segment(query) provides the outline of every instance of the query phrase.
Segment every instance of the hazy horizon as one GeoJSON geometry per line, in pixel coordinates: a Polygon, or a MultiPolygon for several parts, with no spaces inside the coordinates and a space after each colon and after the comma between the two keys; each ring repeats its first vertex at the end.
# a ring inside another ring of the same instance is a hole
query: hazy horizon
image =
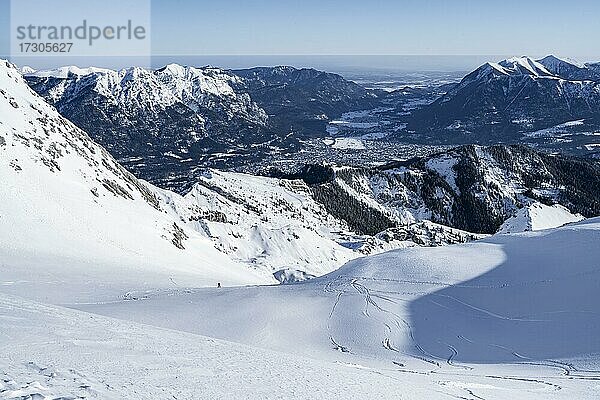
{"type": "MultiPolygon", "coordinates": [[[[517,55],[237,55],[161,55],[163,56],[142,57],[98,57],[94,58],[86,57],[14,57],[10,60],[21,67],[28,66],[38,70],[56,68],[68,65],[75,65],[83,68],[93,66],[114,69],[126,68],[132,66],[143,66],[153,68],[160,68],[170,63],[199,67],[206,66],[212,66],[227,69],[241,69],[265,66],[292,66],[298,68],[312,68],[341,74],[366,72],[377,73],[430,72],[444,72],[453,73],[470,71],[489,61],[497,61],[517,55]]],[[[537,60],[548,54],[534,56],[537,60]]],[[[594,60],[577,60],[584,62],[593,62],[594,60]]]]}
{"type": "MultiPolygon", "coordinates": [[[[31,58],[34,68],[52,68],[60,65],[101,66],[113,68],[146,64],[153,67],[170,62],[194,65],[214,65],[226,68],[245,68],[254,66],[290,65],[297,66],[374,69],[463,71],[472,69],[487,61],[496,61],[504,57],[528,55],[537,59],[549,54],[588,62],[599,61],[598,25],[594,18],[600,10],[600,3],[589,0],[578,0],[577,6],[557,7],[540,0],[523,1],[507,0],[501,8],[492,2],[460,0],[449,2],[434,0],[426,3],[413,0],[387,1],[366,3],[355,0],[284,2],[269,0],[208,2],[187,0],[164,1],[147,0],[152,15],[148,28],[151,43],[146,62],[128,62],[128,57],[97,57],[74,63],[65,55],[46,59],[31,58]]],[[[11,9],[9,0],[0,0],[0,56],[6,58],[10,56],[11,9]]],[[[96,21],[109,23],[114,16],[116,8],[106,6],[93,15],[96,21]]],[[[60,20],[66,9],[58,6],[56,15],[48,15],[49,20],[60,20]]],[[[77,4],[74,0],[64,1],[60,4],[77,4]]]]}

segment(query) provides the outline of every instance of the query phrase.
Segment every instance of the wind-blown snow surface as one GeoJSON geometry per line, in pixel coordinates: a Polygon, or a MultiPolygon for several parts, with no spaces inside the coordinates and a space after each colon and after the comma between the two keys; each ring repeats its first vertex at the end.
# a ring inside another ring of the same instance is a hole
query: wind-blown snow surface
{"type": "Polygon", "coordinates": [[[112,400],[139,399],[346,399],[350,396],[364,398],[424,398],[427,394],[425,383],[400,389],[397,381],[377,371],[363,369],[353,365],[343,365],[273,352],[195,335],[126,322],[32,302],[0,293],[0,399],[40,400],[95,399],[112,400]]]}
{"type": "Polygon", "coordinates": [[[334,273],[298,285],[136,293],[138,301],[91,305],[73,305],[88,311],[304,356],[364,368],[366,377],[374,370],[398,381],[398,391],[390,394],[402,393],[402,389],[428,384],[430,398],[595,398],[600,376],[600,315],[596,310],[600,294],[599,270],[596,262],[600,256],[600,219],[592,219],[552,230],[497,236],[475,243],[434,248],[414,248],[395,251],[352,261],[334,273]]]}

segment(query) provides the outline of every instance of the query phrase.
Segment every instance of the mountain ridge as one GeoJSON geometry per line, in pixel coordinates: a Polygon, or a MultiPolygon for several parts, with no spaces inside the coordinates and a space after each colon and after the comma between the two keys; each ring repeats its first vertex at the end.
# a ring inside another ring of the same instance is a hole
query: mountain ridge
{"type": "Polygon", "coordinates": [[[576,65],[553,56],[549,56],[536,61],[528,57],[518,57],[495,63],[486,63],[464,77],[461,82],[431,104],[417,110],[409,120],[409,128],[440,141],[471,142],[483,144],[520,142],[532,132],[551,127],[573,120],[587,120],[588,129],[595,129],[600,121],[600,76],[597,72],[597,64],[576,65]]]}

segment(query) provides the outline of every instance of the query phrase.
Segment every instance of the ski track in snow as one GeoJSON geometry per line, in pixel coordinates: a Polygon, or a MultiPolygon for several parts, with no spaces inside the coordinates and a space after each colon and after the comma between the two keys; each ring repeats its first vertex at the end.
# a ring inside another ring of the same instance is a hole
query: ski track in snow
{"type": "MultiPolygon", "coordinates": [[[[478,317],[505,321],[536,322],[544,319],[534,316],[524,318],[505,315],[471,304],[463,299],[437,293],[443,288],[486,290],[502,290],[509,286],[461,284],[434,274],[428,279],[398,279],[390,277],[356,276],[341,270],[338,274],[287,287],[262,287],[207,289],[176,287],[157,290],[129,290],[116,301],[70,305],[75,308],[125,318],[118,311],[123,305],[129,313],[149,309],[184,313],[180,318],[185,320],[185,305],[194,303],[196,298],[206,301],[232,296],[230,301],[243,302],[236,296],[243,292],[242,298],[252,299],[256,296],[263,305],[271,304],[270,298],[282,290],[297,298],[322,293],[328,305],[324,335],[328,342],[323,353],[308,353],[310,359],[321,359],[319,368],[330,368],[328,376],[345,377],[348,370],[362,381],[385,383],[388,391],[383,398],[396,398],[392,393],[409,393],[406,398],[504,399],[509,398],[594,398],[590,393],[594,387],[600,387],[600,371],[586,370],[563,360],[536,360],[514,349],[497,344],[477,342],[466,332],[458,337],[460,342],[470,346],[487,346],[513,355],[514,361],[499,365],[471,364],[460,361],[461,349],[454,344],[440,340],[439,344],[447,350],[441,354],[431,353],[415,333],[413,324],[404,312],[414,298],[429,294],[442,300],[452,315],[463,309],[478,317]],[[165,301],[175,301],[170,306],[165,301]]],[[[175,389],[145,381],[146,389],[140,389],[138,383],[124,384],[113,376],[99,375],[80,365],[65,367],[64,360],[39,359],[31,355],[19,359],[18,363],[0,363],[0,398],[12,399],[27,396],[47,400],[85,398],[125,398],[132,393],[150,393],[150,398],[162,398],[156,393],[171,393],[175,389]]],[[[47,350],[51,355],[58,346],[64,348],[63,338],[38,339],[12,346],[19,334],[9,328],[0,329],[0,350],[8,354],[7,346],[16,347],[16,354],[24,354],[30,348],[47,350]]],[[[95,327],[87,330],[84,337],[74,337],[71,342],[94,357],[94,348],[120,346],[120,333],[108,339],[100,336],[95,327]]],[[[53,306],[24,305],[13,299],[4,300],[0,304],[0,320],[34,320],[5,312],[23,307],[30,311],[40,307],[40,311],[50,314],[58,313],[53,306]]],[[[251,348],[259,363],[271,350],[264,348],[277,337],[279,327],[271,322],[260,325],[256,336],[264,338],[264,343],[248,343],[264,349],[251,348]]],[[[129,322],[111,321],[112,326],[136,332],[141,329],[172,346],[171,339],[164,339],[164,332],[129,322]]],[[[237,377],[249,389],[246,398],[277,398],[273,393],[262,396],[258,387],[270,381],[270,377],[254,380],[237,377]]],[[[179,382],[174,398],[191,398],[186,396],[205,398],[219,398],[219,391],[190,394],[188,387],[191,378],[188,374],[187,383],[179,382]]],[[[181,342],[181,351],[189,355],[189,340],[212,343],[214,339],[170,331],[181,342]]],[[[217,360],[229,351],[239,352],[245,346],[223,342],[221,350],[210,349],[211,354],[199,353],[201,357],[213,357],[217,360]]],[[[290,379],[290,364],[271,362],[265,368],[275,368],[279,375],[269,372],[269,376],[290,379]]],[[[227,365],[242,375],[249,364],[242,366],[236,356],[228,355],[227,365]]],[[[146,372],[147,355],[136,365],[127,367],[153,374],[163,369],[156,367],[146,372]]],[[[88,318],[76,310],[64,310],[62,320],[88,318]]],[[[287,350],[275,346],[293,360],[304,352],[293,346],[287,350]]],[[[205,385],[222,385],[222,378],[205,373],[205,385]]],[[[314,394],[290,389],[285,398],[305,398],[314,394]]],[[[357,389],[353,387],[347,387],[336,395],[342,399],[357,389]]],[[[569,277],[585,277],[594,270],[564,274],[569,277]]],[[[172,355],[174,369],[181,368],[179,358],[188,355],[172,355]]],[[[315,361],[306,361],[307,374],[313,374],[315,361]]],[[[535,287],[545,284],[546,278],[530,284],[535,287]]],[[[104,317],[89,315],[93,321],[105,321],[104,317]]],[[[283,296],[280,301],[285,305],[290,298],[283,296]]],[[[82,363],[74,357],[69,363],[82,363]]],[[[327,390],[328,397],[338,398],[327,390]]],[[[197,309],[203,321],[202,309],[197,309]]],[[[109,366],[100,363],[101,369],[109,366]]]]}
{"type": "MultiPolygon", "coordinates": [[[[402,321],[409,330],[410,339],[414,341],[412,334],[410,324],[398,315],[382,307],[372,299],[373,297],[380,298],[389,302],[396,302],[390,298],[375,296],[372,295],[370,289],[359,282],[360,278],[353,279],[346,279],[346,285],[351,286],[359,294],[364,297],[364,307],[361,313],[365,316],[370,318],[369,307],[372,307],[379,311],[391,314],[396,318],[402,321]]],[[[557,392],[563,388],[560,385],[543,379],[536,379],[529,377],[486,375],[485,378],[497,380],[502,380],[524,382],[531,384],[534,387],[541,385],[557,392]]],[[[546,368],[559,368],[566,375],[570,375],[572,367],[562,363],[549,360],[546,362],[540,362],[536,363],[528,361],[521,362],[514,365],[533,365],[546,368]]],[[[348,293],[346,290],[340,289],[338,281],[333,281],[325,284],[324,291],[332,293],[337,292],[336,300],[334,304],[329,317],[332,318],[339,303],[341,296],[348,293]],[[338,284],[338,288],[332,291],[331,287],[334,282],[338,284]]],[[[452,360],[458,355],[458,350],[452,345],[446,344],[450,350],[450,354],[446,361],[448,366],[461,368],[467,370],[473,370],[475,367],[457,364],[452,360]]],[[[478,395],[467,385],[461,388],[471,397],[464,397],[446,393],[449,396],[465,399],[486,399],[478,395]]],[[[385,349],[396,353],[402,353],[402,352],[392,346],[390,337],[386,337],[383,341],[382,344],[385,349]]],[[[447,372],[439,372],[439,369],[426,372],[409,370],[401,370],[404,372],[429,375],[434,374],[450,374],[447,372]]],[[[385,332],[391,334],[394,329],[388,324],[384,322],[385,332]]],[[[456,382],[449,381],[438,381],[439,385],[454,384],[456,382]]],[[[440,364],[436,361],[425,358],[424,361],[435,364],[439,368],[440,364]]],[[[425,356],[432,356],[423,351],[418,343],[415,342],[415,348],[419,349],[423,352],[425,356]]],[[[515,352],[512,353],[517,357],[527,361],[527,358],[520,356],[515,352]]],[[[590,379],[600,379],[600,371],[598,371],[598,376],[591,376],[590,379]]],[[[395,365],[404,366],[404,364],[397,362],[393,362],[395,365]]],[[[502,318],[504,317],[492,314],[490,314],[495,317],[502,318]]],[[[473,373],[471,377],[477,377],[473,373]]],[[[485,310],[477,310],[485,312],[485,310]]],[[[409,354],[404,353],[405,356],[409,354]]]]}
{"type": "MultiPolygon", "coordinates": [[[[425,352],[414,339],[410,324],[399,315],[380,306],[373,298],[381,299],[386,302],[397,303],[393,299],[372,294],[370,289],[363,284],[358,282],[364,278],[347,278],[341,279],[339,278],[326,284],[323,292],[330,293],[337,293],[336,298],[329,317],[331,320],[340,302],[340,298],[344,295],[348,295],[348,290],[339,287],[343,285],[351,287],[360,295],[364,297],[364,304],[361,314],[366,317],[371,318],[370,307],[378,311],[391,314],[395,317],[395,326],[400,327],[398,319],[408,328],[410,338],[414,343],[415,348],[424,354],[423,361],[436,365],[439,369],[428,371],[404,370],[398,371],[420,374],[450,374],[446,371],[440,372],[440,363],[426,357],[435,357],[425,352]],[[344,284],[340,284],[340,280],[344,281],[344,284]],[[335,285],[336,289],[331,288],[335,285]]],[[[513,365],[531,365],[545,368],[558,369],[566,376],[573,377],[572,372],[578,370],[570,364],[551,360],[547,360],[543,362],[535,362],[509,349],[503,348],[523,361],[513,365]]],[[[511,376],[485,375],[488,379],[526,382],[534,388],[541,385],[555,391],[563,389],[559,384],[549,381],[552,377],[547,380],[529,377],[511,376]]],[[[458,350],[450,344],[445,344],[451,352],[445,363],[449,366],[461,368],[465,370],[474,370],[474,367],[455,363],[453,359],[458,355],[458,350]]],[[[470,305],[454,298],[457,302],[495,318],[505,319],[518,321],[523,319],[504,317],[470,305]]],[[[386,350],[408,356],[410,355],[393,347],[390,337],[385,337],[381,343],[386,350]]],[[[461,388],[471,397],[465,397],[447,394],[452,397],[468,399],[484,399],[467,386],[461,388]]],[[[600,378],[600,371],[588,371],[591,375],[585,376],[581,374],[578,378],[595,380],[600,378]]],[[[396,330],[389,324],[384,322],[384,333],[391,334],[396,330]]],[[[431,284],[431,282],[414,282],[405,283],[418,284],[431,284]]],[[[397,361],[392,362],[399,367],[405,365],[397,361]]],[[[340,348],[345,349],[345,347],[338,345],[332,338],[332,342],[340,348]]],[[[444,386],[448,382],[441,381],[437,383],[444,386]]],[[[473,343],[469,339],[462,337],[465,341],[473,343]]],[[[376,277],[368,280],[376,282],[376,277]]],[[[478,377],[474,373],[467,376],[478,377]]],[[[501,348],[499,345],[489,345],[501,348]]]]}

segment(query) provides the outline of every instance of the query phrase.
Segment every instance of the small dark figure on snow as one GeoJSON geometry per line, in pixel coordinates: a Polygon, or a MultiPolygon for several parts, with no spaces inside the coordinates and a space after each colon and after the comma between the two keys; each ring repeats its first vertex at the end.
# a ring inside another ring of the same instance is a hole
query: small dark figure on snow
{"type": "Polygon", "coordinates": [[[221,288],[221,284],[219,281],[217,284],[217,288],[221,288]]]}

